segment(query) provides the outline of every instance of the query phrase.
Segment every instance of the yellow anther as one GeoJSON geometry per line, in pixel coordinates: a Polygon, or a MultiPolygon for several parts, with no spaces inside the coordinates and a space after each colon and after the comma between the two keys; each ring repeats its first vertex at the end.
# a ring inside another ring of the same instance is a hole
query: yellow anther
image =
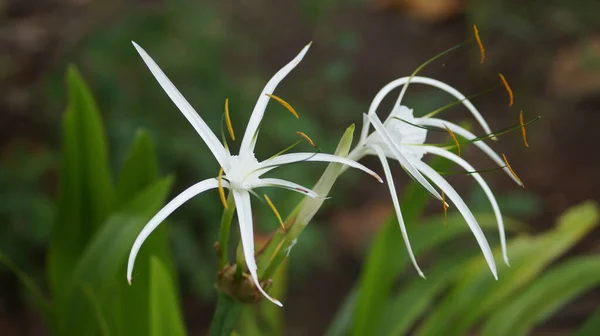
{"type": "Polygon", "coordinates": [[[226,99],[225,104],[225,120],[227,128],[231,137],[233,141],[235,141],[235,137],[234,132],[231,121],[229,112],[229,108],[228,99],[226,99]]]}
{"type": "Polygon", "coordinates": [[[508,162],[508,161],[505,155],[503,153],[502,155],[503,159],[506,165],[506,166],[514,177],[518,180],[522,187],[524,188],[524,185],[522,181],[516,174],[508,162]]]}
{"type": "Polygon", "coordinates": [[[222,185],[222,182],[223,168],[220,168],[217,179],[218,181],[218,191],[220,198],[221,201],[223,205],[226,210],[228,209],[227,201],[225,197],[225,194],[224,189],[222,185]]]}
{"type": "Polygon", "coordinates": [[[452,130],[445,125],[444,125],[447,131],[453,140],[457,148],[458,152],[458,156],[462,155],[461,154],[461,148],[457,138],[452,130]]]}
{"type": "Polygon", "coordinates": [[[318,148],[317,147],[310,137],[308,137],[305,133],[298,131],[296,133],[306,140],[310,145],[316,148],[318,148]]]}
{"type": "Polygon", "coordinates": [[[509,97],[509,107],[513,106],[514,100],[513,92],[507,81],[503,75],[504,74],[499,73],[499,76],[508,93],[509,97]]]}
{"type": "Polygon", "coordinates": [[[264,195],[265,199],[272,210],[276,216],[282,228],[283,229],[285,230],[286,229],[281,217],[278,211],[275,206],[270,199],[265,193],[264,195]]]}
{"type": "Polygon", "coordinates": [[[484,47],[480,38],[478,29],[475,24],[474,26],[473,24],[474,33],[476,41],[479,47],[480,53],[480,63],[483,64],[485,59],[485,51],[484,47]]]}
{"type": "Polygon", "coordinates": [[[298,119],[299,119],[299,115],[298,114],[291,105],[281,98],[277,96],[270,94],[265,94],[269,97],[275,100],[279,103],[284,107],[298,119]]]}
{"type": "Polygon", "coordinates": [[[521,111],[520,114],[519,120],[522,132],[523,140],[526,147],[530,147],[529,146],[527,141],[526,130],[524,123],[523,111],[521,111]]]}
{"type": "Polygon", "coordinates": [[[444,227],[446,227],[447,221],[447,214],[448,206],[445,200],[445,194],[442,190],[441,197],[442,195],[442,202],[444,213],[444,227]]]}

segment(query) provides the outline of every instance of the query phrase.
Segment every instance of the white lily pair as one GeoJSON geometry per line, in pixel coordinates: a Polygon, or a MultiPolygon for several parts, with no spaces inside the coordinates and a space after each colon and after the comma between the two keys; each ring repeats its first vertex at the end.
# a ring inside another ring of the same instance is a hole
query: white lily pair
{"type": "Polygon", "coordinates": [[[145,240],[159,224],[181,205],[193,197],[208,190],[218,188],[220,182],[224,188],[230,189],[235,201],[243,251],[247,267],[258,290],[268,299],[277,305],[282,306],[280,302],[270,297],[263,289],[258,278],[254,244],[252,214],[250,196],[252,189],[263,187],[282,187],[315,198],[320,196],[309,189],[289,181],[273,178],[261,178],[262,175],[282,165],[299,162],[308,161],[336,162],[365,171],[383,182],[377,174],[360,164],[349,159],[333,155],[317,153],[304,153],[282,154],[260,162],[255,157],[254,150],[259,127],[267,105],[270,99],[268,95],[272,94],[278,84],[303,58],[310,46],[308,45],[289,63],[277,72],[268,82],[260,95],[252,113],[241,144],[239,155],[232,155],[227,147],[222,144],[199,115],[166,76],[154,61],[140,46],[133,42],[138,52],[163,89],[205,142],[224,172],[222,182],[216,178],[207,179],[193,185],[174,198],[147,223],[134,242],[128,259],[127,278],[131,283],[133,267],[137,253],[145,240]]]}
{"type": "Polygon", "coordinates": [[[522,185],[521,181],[514,175],[504,162],[489,146],[467,130],[453,123],[428,116],[416,119],[413,115],[413,110],[401,104],[409,83],[419,83],[435,87],[448,93],[463,103],[483,128],[486,133],[491,134],[489,127],[479,112],[467,98],[451,86],[431,78],[415,76],[396,79],[385,86],[378,92],[371,104],[368,113],[364,115],[364,122],[359,143],[348,158],[357,160],[366,155],[376,155],[381,161],[403,238],[412,262],[421,277],[425,277],[419,267],[413,253],[401,212],[400,206],[387,158],[398,160],[404,170],[413,178],[421,184],[433,195],[439,199],[445,201],[427,179],[442,190],[455,205],[466,221],[474,235],[495,278],[497,279],[496,265],[489,244],[471,211],[451,185],[437,172],[421,160],[425,154],[437,155],[452,161],[468,171],[483,189],[492,206],[498,225],[504,261],[508,264],[508,260],[503,221],[498,204],[489,186],[470,164],[456,154],[437,146],[425,144],[428,128],[437,128],[450,131],[474,143],[478,147],[506,171],[517,184],[522,185]],[[404,85],[391,113],[382,123],[375,112],[386,95],[396,88],[404,85]],[[369,135],[369,127],[372,124],[376,130],[369,135]]]}

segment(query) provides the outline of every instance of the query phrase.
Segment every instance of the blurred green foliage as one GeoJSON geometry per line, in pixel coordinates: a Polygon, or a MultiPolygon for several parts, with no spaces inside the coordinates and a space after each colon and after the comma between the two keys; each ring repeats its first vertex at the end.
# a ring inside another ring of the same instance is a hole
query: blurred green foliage
{"type": "Polygon", "coordinates": [[[93,98],[75,67],[68,67],[67,82],[69,90],[69,103],[63,119],[63,146],[56,213],[48,249],[47,273],[50,291],[48,300],[41,289],[4,254],[0,254],[0,262],[8,267],[22,282],[45,319],[53,335],[184,335],[185,331],[181,315],[177,289],[165,226],[157,230],[142,248],[138,257],[132,287],[126,283],[125,260],[135,238],[143,226],[161,207],[171,188],[172,177],[159,177],[153,145],[147,133],[139,131],[114,186],[108,162],[108,152],[101,117],[93,98]]]}

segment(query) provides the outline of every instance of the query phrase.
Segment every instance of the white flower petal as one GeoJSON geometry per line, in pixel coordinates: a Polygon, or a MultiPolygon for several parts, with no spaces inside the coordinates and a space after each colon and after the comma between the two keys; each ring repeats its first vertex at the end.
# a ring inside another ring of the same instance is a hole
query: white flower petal
{"type": "MultiPolygon", "coordinates": [[[[468,140],[472,140],[478,137],[462,127],[450,122],[443,120],[435,118],[428,118],[426,119],[418,119],[418,124],[425,126],[437,127],[441,129],[445,129],[445,125],[453,132],[468,140]]],[[[505,168],[503,169],[509,177],[519,185],[521,185],[521,181],[518,180],[510,171],[506,166],[504,162],[494,151],[494,150],[483,141],[477,141],[472,143],[478,147],[500,166],[505,168]]]]}
{"type": "Polygon", "coordinates": [[[341,163],[348,166],[359,169],[369,174],[377,179],[383,184],[383,180],[377,174],[368,168],[357,162],[344,157],[329,154],[319,153],[292,153],[290,154],[284,154],[264,161],[260,163],[260,167],[257,173],[261,175],[279,166],[287,164],[306,161],[319,162],[332,162],[341,163]]]}
{"type": "Polygon", "coordinates": [[[474,235],[481,249],[491,271],[495,279],[497,279],[497,271],[493,255],[489,245],[481,229],[472,213],[459,195],[449,183],[433,169],[423,162],[419,161],[420,162],[414,162],[415,166],[426,176],[434,182],[448,197],[455,205],[466,221],[474,235]]]}
{"type": "MultiPolygon", "coordinates": [[[[386,129],[377,116],[378,115],[373,114],[368,116],[376,131],[386,143],[388,147],[392,152],[396,158],[407,172],[421,184],[427,190],[433,195],[440,200],[442,199],[441,195],[438,192],[421,174],[413,165],[410,160],[403,155],[394,141],[386,129]]],[[[418,159],[413,161],[419,161],[418,159]]]]}
{"type": "Polygon", "coordinates": [[[363,113],[363,123],[360,138],[359,144],[365,143],[367,139],[369,134],[370,122],[367,115],[363,113]]]}
{"type": "Polygon", "coordinates": [[[253,228],[252,213],[250,199],[250,194],[245,190],[231,189],[235,200],[239,224],[241,240],[245,261],[252,278],[255,284],[262,295],[272,302],[281,307],[283,306],[279,301],[270,297],[262,288],[259,281],[257,271],[257,266],[254,255],[254,243],[253,228]]]}
{"type": "Polygon", "coordinates": [[[262,178],[259,182],[251,186],[249,189],[264,187],[279,187],[283,188],[303,194],[312,198],[321,198],[318,194],[310,189],[307,188],[295,183],[288,181],[280,179],[272,178],[262,178]]]}
{"type": "MultiPolygon", "coordinates": [[[[193,197],[208,190],[218,187],[217,179],[211,178],[197,183],[188,188],[178,195],[160,210],[144,227],[135,240],[131,249],[128,260],[127,273],[127,279],[129,283],[131,283],[132,277],[132,273],[136,257],[143,243],[148,237],[169,215],[183,204],[193,197]]],[[[228,187],[230,185],[226,181],[222,181],[224,187],[228,187]]]]}
{"type": "Polygon", "coordinates": [[[380,147],[375,145],[376,146],[372,146],[373,150],[375,151],[381,162],[385,175],[395,210],[405,244],[411,260],[414,266],[418,273],[421,277],[426,278],[418,265],[418,264],[412,250],[402,215],[398,198],[393,179],[392,173],[388,162],[385,154],[380,147]]]}
{"type": "Polygon", "coordinates": [[[240,153],[247,152],[254,152],[255,135],[262,120],[267,105],[270,99],[266,94],[272,94],[279,83],[285,77],[296,67],[305,55],[311,44],[307,44],[296,57],[277,72],[268,82],[261,93],[254,108],[243,137],[240,149],[240,153]]]}
{"type": "MultiPolygon", "coordinates": [[[[418,83],[432,86],[442,90],[450,94],[459,100],[463,100],[462,102],[472,114],[480,124],[486,133],[492,133],[487,123],[480,113],[466,97],[457,90],[450,86],[440,81],[426,77],[415,76],[410,81],[410,83],[418,83]]],[[[378,92],[370,105],[368,115],[375,114],[376,110],[386,95],[394,89],[408,82],[410,77],[402,77],[389,83],[378,92]]],[[[399,96],[395,106],[401,105],[402,96],[399,96]]]]}
{"type": "MultiPolygon", "coordinates": [[[[503,220],[498,204],[491,190],[488,185],[479,173],[471,173],[470,175],[476,180],[483,190],[491,204],[497,221],[503,256],[505,262],[508,266],[509,264],[507,253],[506,241],[503,220]]],[[[433,146],[423,147],[426,151],[428,153],[441,156],[459,165],[467,171],[475,171],[475,169],[466,161],[457,155],[451,152],[441,148],[433,146]]]]}
{"type": "Polygon", "coordinates": [[[139,45],[132,41],[134,46],[152,73],[163,89],[179,109],[188,121],[194,128],[207,145],[221,166],[225,166],[228,155],[225,149],[216,136],[184,97],[173,84],[150,56],[139,45]]]}

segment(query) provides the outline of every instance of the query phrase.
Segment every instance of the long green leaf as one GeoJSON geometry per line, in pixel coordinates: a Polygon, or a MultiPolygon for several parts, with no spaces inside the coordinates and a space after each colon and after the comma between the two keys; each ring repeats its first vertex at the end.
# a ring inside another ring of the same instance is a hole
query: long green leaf
{"type": "MultiPolygon", "coordinates": [[[[418,330],[417,335],[464,335],[475,323],[495,309],[501,306],[516,293],[536,278],[544,269],[549,264],[564,253],[598,224],[599,215],[597,206],[593,202],[588,202],[571,209],[559,219],[557,227],[550,232],[536,237],[520,237],[510,242],[509,247],[509,253],[511,260],[511,267],[500,271],[499,280],[495,281],[489,274],[486,264],[480,258],[475,258],[472,263],[463,269],[462,278],[453,289],[427,318],[418,330]]],[[[500,259],[500,252],[497,248],[495,252],[496,259],[500,259]]]]}
{"type": "Polygon", "coordinates": [[[469,257],[475,254],[479,254],[478,250],[470,250],[466,249],[452,254],[443,258],[435,263],[431,270],[427,270],[428,279],[416,278],[400,288],[399,293],[387,306],[382,316],[379,320],[376,335],[405,335],[425,311],[428,309],[439,294],[450,285],[451,281],[461,270],[463,264],[467,261],[469,257]]]}
{"type": "Polygon", "coordinates": [[[52,230],[47,271],[52,291],[56,295],[69,278],[77,260],[88,242],[107,217],[111,209],[112,195],[111,179],[108,167],[106,141],[100,115],[92,96],[75,67],[70,66],[67,73],[67,81],[69,96],[69,102],[63,120],[62,160],[60,172],[56,221],[52,230]]]}
{"type": "Polygon", "coordinates": [[[585,322],[577,331],[576,336],[584,336],[595,335],[600,334],[600,304],[593,313],[589,316],[585,322]]]}
{"type": "Polygon", "coordinates": [[[536,324],[543,321],[564,304],[587,291],[600,283],[600,256],[588,256],[573,259],[556,266],[530,286],[519,296],[493,315],[484,326],[481,333],[482,336],[529,335],[536,324]]]}
{"type": "MultiPolygon", "coordinates": [[[[94,335],[99,334],[88,328],[93,318],[86,313],[86,304],[78,291],[81,285],[89,285],[95,291],[96,297],[107,300],[102,305],[109,305],[114,296],[115,288],[119,282],[126,282],[125,272],[119,273],[136,236],[149,219],[162,205],[172,185],[172,177],[162,179],[148,187],[119,212],[111,216],[94,237],[76,265],[70,284],[64,296],[57,298],[59,302],[61,335],[94,335]]],[[[109,318],[109,325],[114,328],[114,318],[109,318]]],[[[133,278],[133,286],[137,279],[133,278]]]]}
{"type": "MultiPolygon", "coordinates": [[[[402,266],[405,254],[405,248],[395,214],[392,214],[389,220],[384,223],[373,240],[359,279],[356,306],[356,310],[353,316],[353,323],[351,335],[358,336],[369,334],[373,330],[375,321],[379,317],[390,293],[393,282],[402,266]]],[[[413,182],[408,186],[401,203],[404,221],[409,224],[417,219],[423,210],[429,199],[428,193],[417,183],[413,182]]],[[[450,163],[438,160],[433,164],[447,167],[450,163]]],[[[412,243],[414,246],[413,233],[409,231],[412,243]]]]}
{"type": "Polygon", "coordinates": [[[179,303],[178,294],[173,282],[174,280],[170,272],[158,257],[152,257],[150,263],[150,289],[149,293],[150,299],[150,315],[149,319],[150,323],[149,327],[151,336],[181,336],[186,335],[179,303]]]}
{"type": "MultiPolygon", "coordinates": [[[[119,282],[118,290],[120,315],[117,316],[116,329],[120,335],[130,335],[135,334],[146,335],[150,333],[149,328],[150,308],[148,295],[150,283],[150,257],[157,257],[174,278],[173,265],[169,251],[168,225],[160,225],[148,238],[137,255],[135,267],[137,273],[143,275],[136,278],[134,286],[130,286],[125,282],[119,282]]],[[[149,186],[158,179],[158,166],[153,143],[147,132],[141,130],[137,132],[136,137],[119,174],[116,187],[116,207],[119,208],[127,204],[127,201],[149,186]]],[[[122,274],[126,273],[126,264],[122,265],[122,274]]]]}

